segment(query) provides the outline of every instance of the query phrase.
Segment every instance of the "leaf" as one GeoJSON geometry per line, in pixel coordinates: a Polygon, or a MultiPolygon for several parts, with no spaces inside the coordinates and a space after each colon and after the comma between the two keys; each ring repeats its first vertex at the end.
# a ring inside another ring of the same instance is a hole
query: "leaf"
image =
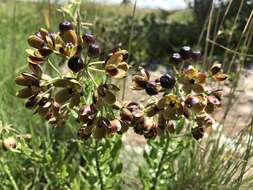
{"type": "Polygon", "coordinates": [[[143,186],[146,180],[147,172],[144,167],[139,167],[138,173],[139,175],[140,181],[142,182],[143,186]]]}
{"type": "Polygon", "coordinates": [[[180,119],[177,123],[176,128],[176,134],[179,134],[183,128],[185,123],[185,120],[184,119],[180,119]]]}
{"type": "Polygon", "coordinates": [[[116,157],[120,150],[122,145],[122,141],[120,140],[118,140],[111,151],[111,156],[112,158],[116,158],[116,157]]]}
{"type": "Polygon", "coordinates": [[[122,172],[123,166],[123,165],[124,164],[121,163],[117,164],[117,165],[115,169],[114,168],[113,174],[117,174],[122,172]]]}
{"type": "Polygon", "coordinates": [[[148,153],[145,151],[143,152],[143,156],[149,167],[152,166],[151,160],[148,153]]]}

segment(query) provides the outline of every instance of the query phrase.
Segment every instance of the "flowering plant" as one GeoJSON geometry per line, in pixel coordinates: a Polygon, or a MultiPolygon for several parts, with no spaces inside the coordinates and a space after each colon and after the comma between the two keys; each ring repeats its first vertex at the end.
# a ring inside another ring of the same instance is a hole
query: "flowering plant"
{"type": "Polygon", "coordinates": [[[127,76],[130,68],[127,62],[128,58],[128,51],[117,47],[112,50],[105,61],[97,61],[100,51],[101,51],[94,35],[87,33],[81,35],[78,29],[69,21],[64,21],[59,24],[59,32],[50,32],[45,29],[41,29],[28,38],[28,44],[32,47],[26,50],[28,65],[31,71],[30,73],[24,72],[16,77],[16,84],[25,87],[17,92],[17,97],[27,99],[24,107],[35,110],[34,114],[39,114],[55,127],[60,127],[65,123],[70,115],[76,116],[76,118],[80,123],[80,128],[78,134],[82,139],[86,139],[91,136],[97,139],[113,136],[115,133],[121,134],[127,131],[131,126],[137,134],[143,135],[147,138],[154,138],[168,132],[173,133],[176,127],[176,121],[183,117],[191,122],[190,132],[195,139],[200,139],[203,135],[205,129],[213,124],[214,120],[209,114],[214,112],[215,109],[221,105],[221,98],[222,92],[218,89],[209,89],[205,86],[208,78],[215,81],[224,81],[227,77],[222,71],[220,64],[214,64],[211,68],[209,73],[198,71],[193,65],[189,65],[184,69],[185,62],[192,62],[201,60],[201,52],[192,52],[191,47],[183,47],[179,52],[172,55],[170,61],[174,69],[174,74],[167,73],[156,79],[151,79],[150,73],[145,69],[140,67],[136,73],[132,78],[132,90],[144,90],[150,96],[154,97],[152,101],[145,105],[140,105],[138,101],[121,101],[117,98],[117,94],[120,89],[114,82],[127,76]],[[96,77],[98,73],[102,74],[99,83],[96,77]],[[53,58],[58,59],[58,63],[50,61],[53,58]],[[48,69],[49,65],[54,72],[48,69]],[[68,66],[64,68],[64,63],[68,66]]]}
{"type": "MultiPolygon", "coordinates": [[[[30,71],[19,74],[15,80],[16,84],[23,87],[16,94],[18,98],[26,99],[25,108],[34,110],[34,114],[38,114],[51,125],[56,128],[61,128],[73,116],[78,122],[79,129],[75,130],[80,139],[90,143],[84,145],[89,151],[85,153],[80,149],[83,158],[87,163],[87,179],[90,185],[98,178],[100,189],[104,189],[115,174],[121,173],[123,164],[118,162],[119,153],[122,143],[120,138],[110,138],[125,133],[131,128],[136,134],[141,135],[148,139],[158,139],[165,144],[164,156],[168,148],[169,138],[179,133],[192,137],[197,140],[202,138],[206,129],[212,126],[214,121],[211,115],[222,103],[222,93],[220,89],[212,88],[208,85],[210,81],[219,82],[224,81],[227,77],[223,72],[220,64],[215,63],[208,72],[199,71],[195,63],[202,61],[202,54],[198,51],[192,51],[190,47],[183,47],[179,52],[172,55],[168,65],[173,69],[155,79],[144,67],[131,67],[128,63],[128,51],[119,47],[113,48],[105,60],[100,60],[101,50],[96,36],[87,32],[82,33],[80,19],[77,14],[75,20],[71,22],[67,20],[60,22],[57,32],[40,29],[28,38],[27,60],[30,71]],[[139,100],[121,100],[118,95],[122,88],[115,82],[127,77],[133,72],[132,78],[131,91],[145,91],[148,100],[143,103],[139,100]],[[107,168],[111,175],[103,175],[101,168],[107,168]],[[104,159],[98,158],[100,153],[104,159]],[[94,166],[97,171],[94,175],[94,166]],[[95,158],[95,163],[91,161],[95,158]]],[[[155,189],[157,177],[161,169],[159,163],[153,184],[151,189],[155,189]]],[[[110,182],[111,186],[120,187],[120,177],[117,183],[110,182]]],[[[11,139],[8,143],[15,147],[11,139]]],[[[158,145],[154,150],[159,150],[158,145]]],[[[162,156],[161,161],[166,157],[162,156]]]]}

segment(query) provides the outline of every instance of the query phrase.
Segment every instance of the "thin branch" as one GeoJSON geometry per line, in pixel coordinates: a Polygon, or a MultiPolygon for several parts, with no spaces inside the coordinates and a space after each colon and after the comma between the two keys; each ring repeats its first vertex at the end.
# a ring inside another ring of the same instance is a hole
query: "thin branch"
{"type": "Polygon", "coordinates": [[[56,68],[52,62],[48,59],[49,60],[47,60],[51,68],[61,77],[62,77],[62,75],[60,71],[56,68]]]}
{"type": "Polygon", "coordinates": [[[165,156],[166,156],[169,144],[169,135],[166,139],[166,141],[165,148],[164,148],[162,156],[159,162],[157,170],[155,176],[152,180],[153,181],[152,186],[150,189],[151,190],[156,190],[157,186],[157,182],[159,177],[159,175],[161,172],[162,167],[164,163],[165,156]]]}
{"type": "MultiPolygon", "coordinates": [[[[137,0],[135,0],[135,1],[132,14],[132,19],[130,33],[128,45],[128,52],[130,56],[131,51],[131,47],[133,36],[134,25],[134,21],[136,10],[137,4],[137,0]]],[[[127,78],[124,78],[123,80],[123,84],[122,97],[122,101],[124,101],[126,92],[126,88],[127,78]]],[[[127,61],[128,63],[128,60],[127,61]]]]}
{"type": "Polygon", "coordinates": [[[240,52],[233,50],[218,43],[212,40],[208,39],[208,43],[209,42],[223,49],[224,49],[229,52],[235,54],[239,56],[252,57],[253,57],[253,55],[240,53],[240,52]]]}
{"type": "MultiPolygon", "coordinates": [[[[95,155],[96,167],[98,175],[100,186],[100,190],[104,190],[105,188],[104,187],[103,178],[101,174],[101,171],[99,159],[99,152],[97,151],[95,155]]],[[[96,140],[96,151],[98,147],[98,142],[96,140]]]]}

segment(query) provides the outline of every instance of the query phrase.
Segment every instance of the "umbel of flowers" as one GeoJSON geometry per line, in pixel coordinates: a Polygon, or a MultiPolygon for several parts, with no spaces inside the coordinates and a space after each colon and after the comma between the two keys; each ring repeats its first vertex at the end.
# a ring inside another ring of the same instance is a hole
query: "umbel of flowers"
{"type": "Polygon", "coordinates": [[[148,71],[140,67],[138,72],[132,76],[132,90],[144,90],[148,96],[154,97],[153,102],[144,105],[131,101],[126,101],[122,102],[118,99],[117,94],[121,89],[115,85],[114,81],[127,77],[130,67],[127,62],[128,58],[128,54],[127,50],[116,48],[110,53],[105,61],[97,61],[101,50],[94,35],[90,34],[78,34],[71,22],[64,21],[59,24],[59,32],[52,32],[42,28],[28,38],[28,43],[31,47],[26,50],[27,54],[27,60],[30,71],[22,73],[16,77],[15,83],[23,87],[16,93],[17,97],[26,99],[25,107],[34,110],[34,114],[38,114],[54,127],[59,127],[63,126],[70,116],[77,115],[76,118],[80,124],[80,128],[77,132],[80,138],[85,139],[92,137],[96,139],[100,139],[118,134],[125,133],[129,128],[133,128],[134,132],[138,134],[143,135],[147,138],[151,138],[168,133],[173,133],[176,128],[176,121],[184,117],[191,122],[190,132],[195,139],[200,139],[203,135],[206,128],[212,126],[214,120],[209,114],[213,113],[217,107],[221,106],[222,93],[219,89],[207,90],[205,85],[208,78],[215,81],[224,81],[227,77],[222,71],[220,64],[214,64],[208,73],[199,71],[191,65],[183,70],[177,69],[178,65],[188,62],[198,61],[201,57],[201,52],[192,52],[190,47],[183,47],[180,52],[172,55],[170,61],[174,68],[174,75],[167,73],[156,79],[152,79],[148,71]],[[103,75],[100,80],[95,80],[98,73],[103,75]]]}

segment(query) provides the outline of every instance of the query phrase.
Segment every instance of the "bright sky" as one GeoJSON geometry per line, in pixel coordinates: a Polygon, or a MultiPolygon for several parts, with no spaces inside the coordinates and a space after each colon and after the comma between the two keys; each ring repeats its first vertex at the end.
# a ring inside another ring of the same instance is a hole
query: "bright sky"
{"type": "MultiPolygon", "coordinates": [[[[150,8],[159,8],[171,10],[176,9],[183,9],[187,7],[187,4],[183,1],[185,0],[137,0],[137,6],[141,7],[150,8]]],[[[105,3],[119,3],[123,1],[121,0],[94,0],[97,1],[105,3]]],[[[133,2],[134,4],[134,0],[130,0],[133,2]]]]}

